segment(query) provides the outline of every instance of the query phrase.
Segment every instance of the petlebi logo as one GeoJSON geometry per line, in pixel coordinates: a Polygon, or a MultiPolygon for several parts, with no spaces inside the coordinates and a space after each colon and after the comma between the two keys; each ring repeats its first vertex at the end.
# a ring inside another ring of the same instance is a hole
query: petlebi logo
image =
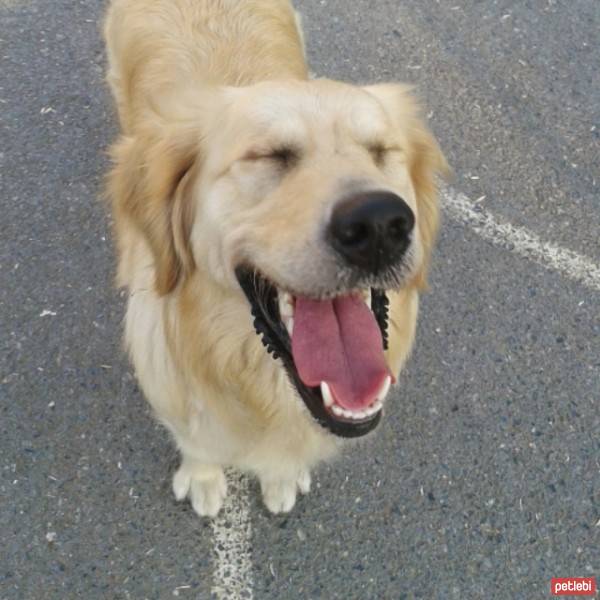
{"type": "Polygon", "coordinates": [[[552,578],[551,583],[551,594],[557,596],[594,596],[597,590],[595,577],[591,577],[587,578],[552,578]]]}

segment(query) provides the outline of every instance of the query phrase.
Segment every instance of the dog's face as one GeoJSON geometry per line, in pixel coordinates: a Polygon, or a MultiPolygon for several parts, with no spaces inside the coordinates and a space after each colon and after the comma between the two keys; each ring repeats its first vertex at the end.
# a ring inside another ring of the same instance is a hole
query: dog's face
{"type": "Polygon", "coordinates": [[[419,229],[412,226],[418,219],[419,208],[409,170],[409,132],[396,124],[384,105],[375,95],[359,88],[325,81],[293,84],[267,83],[249,89],[229,90],[225,99],[226,113],[211,137],[204,175],[196,201],[200,211],[192,241],[196,253],[203,256],[219,247],[219,258],[212,266],[214,276],[223,277],[232,274],[241,263],[257,270],[281,288],[299,295],[322,298],[374,287],[396,287],[407,284],[423,264],[424,250],[419,229]],[[381,218],[399,230],[381,236],[359,231],[360,227],[379,227],[381,218]],[[344,239],[355,228],[356,239],[344,239]],[[367,213],[380,210],[381,215],[367,213]]]}
{"type": "Polygon", "coordinates": [[[173,125],[153,152],[155,164],[146,157],[146,168],[156,167],[160,197],[150,200],[142,211],[155,211],[141,223],[154,253],[159,293],[168,293],[198,268],[245,302],[268,351],[280,358],[298,392],[315,418],[337,435],[358,436],[377,426],[382,401],[393,378],[384,358],[387,332],[387,291],[423,284],[437,224],[435,176],[446,169],[444,159],[435,141],[424,126],[408,89],[394,84],[361,88],[329,81],[269,82],[246,88],[220,89],[190,107],[173,125]]]}

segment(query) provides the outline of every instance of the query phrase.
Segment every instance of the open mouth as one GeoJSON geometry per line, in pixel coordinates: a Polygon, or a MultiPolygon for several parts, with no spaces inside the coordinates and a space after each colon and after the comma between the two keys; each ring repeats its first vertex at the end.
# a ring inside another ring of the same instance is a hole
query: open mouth
{"type": "Polygon", "coordinates": [[[251,306],[255,329],[269,353],[282,361],[290,380],[313,417],[319,424],[340,437],[359,437],[372,431],[380,422],[384,400],[394,379],[385,361],[384,352],[387,346],[388,310],[389,303],[385,291],[373,288],[354,293],[321,300],[290,294],[253,269],[240,266],[236,271],[237,278],[251,306]]]}

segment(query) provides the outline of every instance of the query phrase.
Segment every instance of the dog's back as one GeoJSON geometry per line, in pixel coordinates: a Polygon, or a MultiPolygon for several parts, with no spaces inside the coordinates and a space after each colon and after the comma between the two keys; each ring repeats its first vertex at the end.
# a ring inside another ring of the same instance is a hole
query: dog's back
{"type": "Polygon", "coordinates": [[[123,130],[127,134],[135,125],[136,116],[156,94],[184,88],[190,81],[239,86],[251,84],[265,79],[305,79],[307,75],[302,37],[298,24],[298,18],[288,0],[137,0],[112,0],[105,23],[105,34],[109,63],[108,80],[116,100],[123,130]]]}

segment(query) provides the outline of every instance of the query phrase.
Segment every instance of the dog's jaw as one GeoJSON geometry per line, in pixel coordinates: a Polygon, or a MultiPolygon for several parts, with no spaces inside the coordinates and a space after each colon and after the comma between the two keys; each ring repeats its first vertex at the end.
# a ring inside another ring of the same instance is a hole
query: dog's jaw
{"type": "MultiPolygon", "coordinates": [[[[382,374],[377,389],[371,394],[370,399],[365,405],[354,408],[338,403],[330,385],[324,380],[314,385],[308,385],[303,380],[295,361],[291,338],[294,330],[294,296],[279,290],[264,277],[251,268],[241,267],[236,270],[237,278],[249,302],[255,330],[262,340],[267,352],[276,360],[280,360],[295,390],[314,420],[324,428],[336,436],[350,438],[363,436],[375,429],[381,420],[384,402],[391,384],[394,380],[391,374],[382,374]]],[[[378,290],[362,291],[364,303],[372,310],[381,333],[381,344],[387,349],[388,301],[385,292],[378,290]]]]}

